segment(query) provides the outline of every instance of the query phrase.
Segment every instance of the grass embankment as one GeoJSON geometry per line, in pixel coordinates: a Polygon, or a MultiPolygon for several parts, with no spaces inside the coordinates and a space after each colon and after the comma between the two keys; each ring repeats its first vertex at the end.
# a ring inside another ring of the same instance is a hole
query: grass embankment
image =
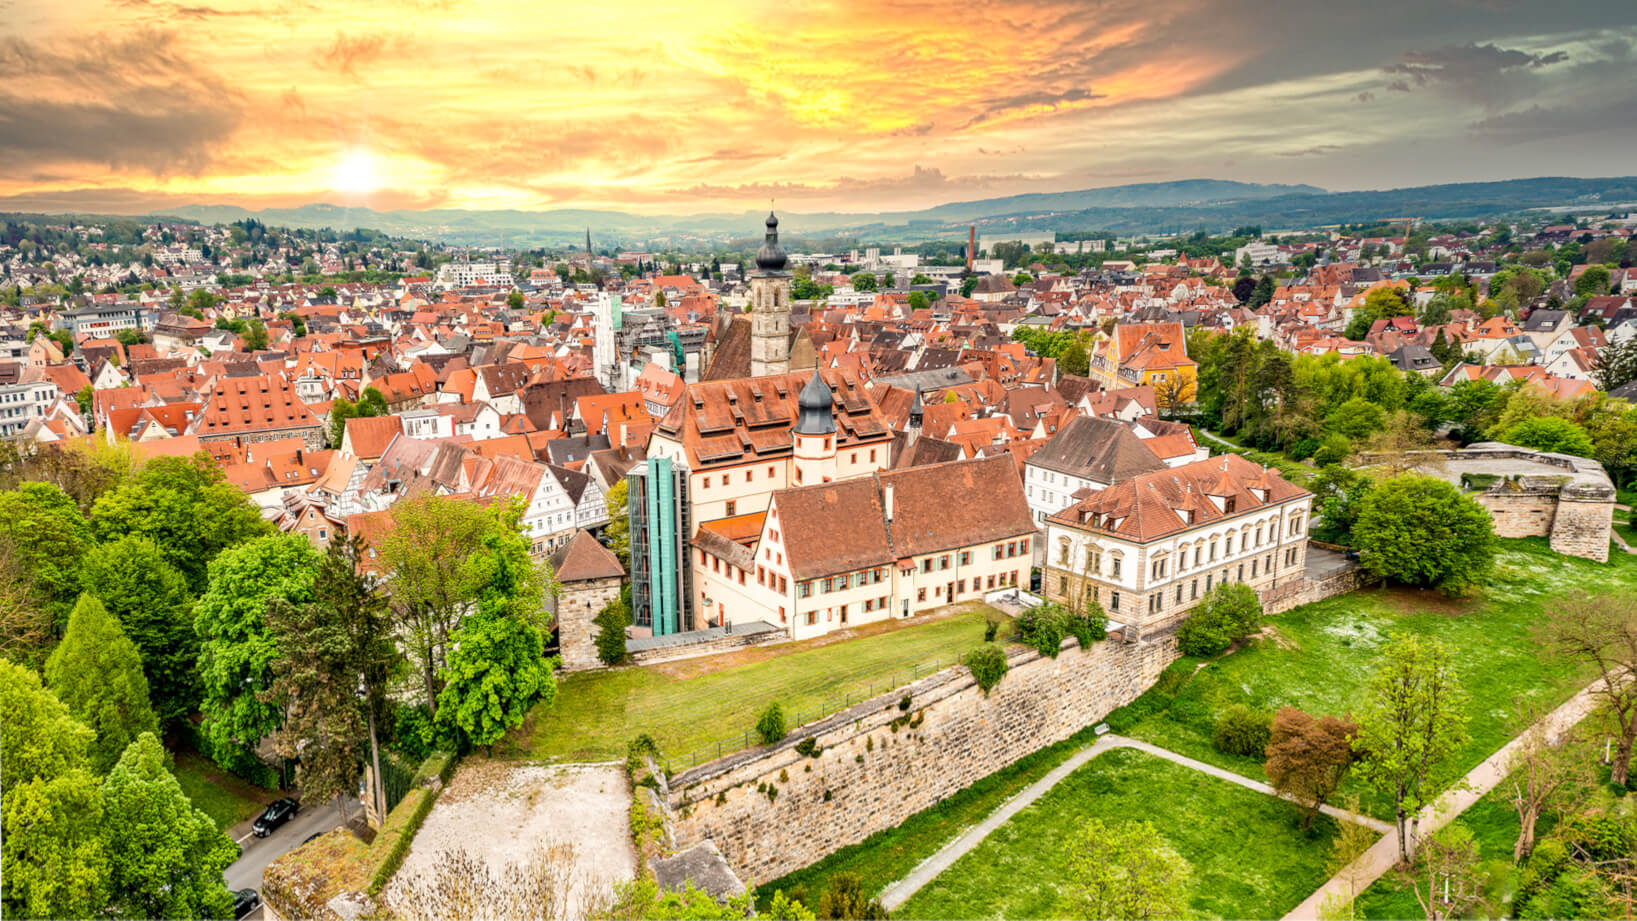
{"type": "Polygon", "coordinates": [[[1120,749],[1097,756],[998,829],[893,912],[895,918],[1072,918],[1074,910],[1062,900],[1070,881],[1064,876],[1076,832],[1088,817],[1111,822],[1148,820],[1193,869],[1187,898],[1194,913],[1202,917],[1277,918],[1296,905],[1328,877],[1325,867],[1337,823],[1322,815],[1310,834],[1299,830],[1299,809],[1286,802],[1134,750],[1120,749]]]}
{"type": "Polygon", "coordinates": [[[553,761],[594,761],[624,758],[627,742],[642,732],[652,736],[666,759],[685,759],[691,753],[722,743],[726,752],[736,749],[767,706],[778,701],[792,725],[827,705],[882,692],[912,680],[912,667],[921,666],[919,676],[950,664],[982,640],[986,615],[1003,616],[986,606],[969,604],[950,614],[880,622],[810,640],[650,666],[577,673],[562,676],[554,705],[535,709],[521,729],[507,738],[498,751],[499,755],[553,761]]]}
{"type": "MultiPolygon", "coordinates": [[[[1380,661],[1384,642],[1397,630],[1441,638],[1454,651],[1459,677],[1468,697],[1469,741],[1457,759],[1461,774],[1478,764],[1518,732],[1519,705],[1555,706],[1583,686],[1590,676],[1584,669],[1543,657],[1530,632],[1552,598],[1577,589],[1608,593],[1637,591],[1637,559],[1619,553],[1607,565],[1552,553],[1540,539],[1503,541],[1496,571],[1470,599],[1448,600],[1436,593],[1394,589],[1360,591],[1302,607],[1271,619],[1262,636],[1241,650],[1204,666],[1172,699],[1153,691],[1130,709],[1111,718],[1116,730],[1259,780],[1266,779],[1259,761],[1218,753],[1209,742],[1215,719],[1227,707],[1238,702],[1270,710],[1289,705],[1317,714],[1344,714],[1360,710],[1367,699],[1367,681],[1380,661]]],[[[1387,802],[1366,795],[1354,779],[1342,791],[1362,796],[1362,809],[1387,819],[1387,802]]],[[[1185,659],[1173,669],[1190,672],[1199,662],[1185,659]]]]}
{"type": "Polygon", "coordinates": [[[256,814],[277,796],[223,771],[211,762],[192,752],[181,751],[174,754],[173,774],[192,804],[209,815],[218,828],[224,831],[256,814]]]}

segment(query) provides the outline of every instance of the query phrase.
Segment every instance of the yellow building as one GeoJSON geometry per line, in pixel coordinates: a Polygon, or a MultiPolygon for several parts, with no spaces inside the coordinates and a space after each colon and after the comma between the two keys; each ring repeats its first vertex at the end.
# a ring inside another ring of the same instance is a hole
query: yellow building
{"type": "Polygon", "coordinates": [[[1118,324],[1113,335],[1097,344],[1090,361],[1090,375],[1109,389],[1145,385],[1153,387],[1157,402],[1161,407],[1190,402],[1196,397],[1197,363],[1187,356],[1184,330],[1180,322],[1118,324]]]}

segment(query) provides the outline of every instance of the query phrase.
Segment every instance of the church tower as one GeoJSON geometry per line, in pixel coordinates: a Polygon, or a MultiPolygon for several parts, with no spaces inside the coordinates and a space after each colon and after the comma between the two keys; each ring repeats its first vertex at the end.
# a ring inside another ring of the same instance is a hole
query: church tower
{"type": "Polygon", "coordinates": [[[792,276],[785,270],[788,258],[778,242],[778,219],[771,211],[766,221],[765,241],[755,256],[757,269],[750,275],[751,307],[751,341],[750,376],[757,377],[787,373],[789,369],[790,319],[792,276]]]}

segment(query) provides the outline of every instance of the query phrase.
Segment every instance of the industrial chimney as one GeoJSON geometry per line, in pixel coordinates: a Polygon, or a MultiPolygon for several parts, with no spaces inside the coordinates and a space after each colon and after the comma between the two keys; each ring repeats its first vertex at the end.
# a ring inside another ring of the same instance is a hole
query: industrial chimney
{"type": "Polygon", "coordinates": [[[966,274],[971,275],[973,271],[975,247],[975,225],[969,225],[969,242],[966,253],[966,274]]]}

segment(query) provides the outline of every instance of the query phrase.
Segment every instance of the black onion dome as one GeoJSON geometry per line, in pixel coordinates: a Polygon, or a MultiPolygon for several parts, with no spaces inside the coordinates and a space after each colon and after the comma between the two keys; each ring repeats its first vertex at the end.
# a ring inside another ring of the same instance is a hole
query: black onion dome
{"type": "Polygon", "coordinates": [[[798,421],[793,432],[803,435],[820,435],[834,433],[836,429],[832,410],[833,400],[832,392],[816,369],[811,378],[798,395],[798,421]]]}
{"type": "Polygon", "coordinates": [[[758,268],[764,271],[783,271],[787,264],[787,256],[778,241],[778,219],[771,211],[766,221],[766,231],[763,245],[758,251],[755,258],[758,268]]]}

